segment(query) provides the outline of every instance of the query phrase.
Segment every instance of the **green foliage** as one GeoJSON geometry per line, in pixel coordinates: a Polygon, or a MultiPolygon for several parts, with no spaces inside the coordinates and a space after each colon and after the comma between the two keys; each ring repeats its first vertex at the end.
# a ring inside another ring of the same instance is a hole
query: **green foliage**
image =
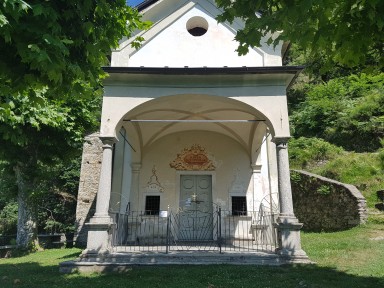
{"type": "Polygon", "coordinates": [[[308,167],[308,170],[313,173],[317,174],[345,183],[355,185],[360,190],[367,200],[368,207],[374,207],[374,204],[377,203],[376,195],[376,191],[383,189],[384,177],[384,171],[381,167],[380,161],[378,153],[361,153],[345,152],[317,166],[308,167]]]}
{"type": "Polygon", "coordinates": [[[52,218],[48,218],[47,220],[46,218],[44,229],[47,233],[52,234],[58,233],[62,228],[62,223],[59,222],[52,218]]]}
{"type": "MultiPolygon", "coordinates": [[[[1,141],[5,144],[9,145],[16,149],[16,155],[9,155],[13,157],[7,157],[8,151],[6,155],[2,155],[3,159],[12,158],[13,161],[16,156],[26,157],[20,154],[16,147],[23,148],[33,146],[53,150],[55,149],[52,142],[62,143],[62,145],[73,145],[69,143],[73,141],[76,143],[80,141],[85,131],[96,125],[94,110],[100,108],[100,97],[88,100],[74,95],[68,96],[67,101],[52,99],[48,94],[46,89],[40,91],[34,90],[35,95],[30,94],[9,96],[0,95],[1,103],[4,103],[0,109],[0,120],[2,124],[0,130],[1,141]],[[52,133],[56,132],[56,138],[47,135],[52,133]]],[[[2,151],[9,150],[4,147],[2,151]]]]}
{"type": "Polygon", "coordinates": [[[381,169],[384,171],[384,149],[380,149],[379,153],[380,165],[381,169]]]}
{"type": "Polygon", "coordinates": [[[327,142],[321,139],[315,138],[309,138],[301,137],[299,138],[294,138],[290,139],[289,146],[290,163],[292,168],[301,169],[305,169],[318,164],[332,159],[338,155],[342,154],[343,149],[327,142]]]}
{"type": "Polygon", "coordinates": [[[331,192],[331,187],[327,185],[322,185],[315,191],[319,194],[324,195],[329,195],[331,192]]]}
{"type": "Polygon", "coordinates": [[[384,139],[380,139],[382,140],[380,141],[382,146],[383,147],[378,150],[378,155],[380,163],[380,167],[382,171],[383,170],[384,172],[384,139]]]}
{"type": "Polygon", "coordinates": [[[101,67],[108,63],[107,59],[111,49],[117,47],[120,39],[131,34],[133,30],[148,27],[148,23],[141,23],[138,11],[128,6],[123,0],[81,1],[34,1],[6,0],[0,8],[0,51],[0,132],[0,159],[6,160],[10,170],[17,166],[25,170],[32,183],[40,161],[43,165],[70,157],[77,151],[86,132],[93,131],[98,125],[97,121],[100,108],[102,92],[100,82],[105,75],[101,67]]]}
{"type": "Polygon", "coordinates": [[[112,48],[117,47],[121,38],[128,37],[136,29],[145,29],[150,24],[141,22],[138,11],[128,6],[123,0],[81,1],[35,1],[7,0],[0,7],[0,86],[0,158],[8,161],[11,169],[16,165],[30,167],[28,172],[35,172],[37,160],[47,163],[54,159],[67,157],[82,140],[85,132],[95,129],[97,125],[97,114],[100,110],[101,92],[100,81],[105,75],[101,67],[108,63],[108,56],[112,48]]]}
{"type": "MultiPolygon", "coordinates": [[[[292,138],[289,143],[289,148],[290,164],[293,169],[304,169],[310,172],[342,182],[354,185],[360,190],[367,200],[368,207],[373,207],[377,202],[376,191],[383,189],[384,177],[383,154],[382,149],[377,153],[363,153],[347,152],[338,147],[331,144],[321,139],[300,137],[299,139],[292,138]]],[[[292,184],[300,185],[300,176],[291,170],[291,178],[292,184]]],[[[322,192],[327,192],[325,188],[322,192]]]]}
{"type": "MultiPolygon", "coordinates": [[[[50,170],[46,167],[51,165],[55,175],[58,163],[64,163],[78,154],[84,134],[96,128],[102,93],[101,81],[105,75],[101,67],[107,64],[111,49],[118,47],[120,40],[131,35],[134,30],[149,28],[149,23],[140,22],[141,16],[137,10],[126,5],[124,0],[77,1],[71,0],[44,1],[28,0],[4,0],[0,6],[0,159],[4,160],[6,172],[17,171],[17,182],[19,195],[31,196],[26,207],[30,207],[42,192],[59,190],[44,175],[50,170]]],[[[60,207],[50,198],[51,205],[43,204],[44,208],[53,211],[51,206],[60,207]]],[[[32,232],[19,229],[27,237],[18,237],[25,240],[32,232]]],[[[143,39],[138,37],[132,46],[137,46],[143,39]]],[[[21,225],[29,220],[20,218],[21,225]]],[[[55,194],[65,195],[62,190],[55,194]]],[[[18,209],[28,209],[21,205],[18,209]]]]}
{"type": "Polygon", "coordinates": [[[377,75],[367,75],[363,73],[359,75],[351,75],[347,77],[342,77],[334,79],[322,84],[309,84],[297,90],[303,90],[305,95],[305,99],[301,102],[294,105],[291,117],[292,128],[294,136],[318,137],[349,150],[360,151],[376,151],[380,146],[380,139],[384,137],[384,72],[377,75]]]}
{"type": "Polygon", "coordinates": [[[344,66],[355,66],[366,62],[367,58],[374,54],[375,65],[384,67],[384,59],[380,56],[383,52],[384,32],[384,20],[381,14],[384,9],[384,2],[379,0],[367,1],[352,0],[348,1],[325,0],[321,1],[307,1],[293,0],[289,1],[279,0],[268,1],[256,0],[216,0],[217,4],[224,9],[223,13],[216,18],[221,22],[233,22],[237,17],[245,21],[245,27],[237,31],[236,40],[240,43],[237,50],[240,55],[246,54],[250,47],[258,47],[264,42],[277,45],[283,41],[291,41],[310,53],[312,57],[319,58],[321,55],[324,59],[322,67],[332,68],[334,63],[339,63],[344,66]]]}
{"type": "Polygon", "coordinates": [[[290,179],[292,183],[299,184],[301,182],[301,178],[300,174],[294,171],[291,171],[290,175],[290,179]]]}
{"type": "Polygon", "coordinates": [[[5,206],[7,202],[14,199],[17,194],[17,189],[15,177],[14,172],[9,170],[8,168],[9,168],[8,162],[4,161],[0,161],[0,209],[1,209],[5,206]]]}
{"type": "Polygon", "coordinates": [[[373,214],[368,217],[368,222],[374,224],[384,225],[384,214],[382,213],[376,213],[378,214],[373,214]]]}
{"type": "Polygon", "coordinates": [[[16,230],[17,218],[18,207],[15,199],[17,194],[17,188],[15,178],[13,171],[8,170],[7,162],[0,161],[0,235],[12,234],[16,234],[16,230]]]}
{"type": "MultiPolygon", "coordinates": [[[[52,160],[49,165],[44,165],[39,161],[35,173],[36,184],[32,187],[29,199],[31,205],[36,206],[37,216],[37,223],[38,233],[53,233],[66,232],[73,229],[75,223],[76,201],[79,179],[81,156],[81,151],[78,151],[71,160],[63,162],[61,159],[52,160]]],[[[0,234],[15,234],[17,221],[17,205],[14,194],[6,190],[2,190],[2,194],[3,200],[0,196],[0,234]]],[[[15,184],[14,177],[9,179],[8,185],[15,184]]],[[[5,184],[3,187],[7,189],[5,184]]]]}
{"type": "Polygon", "coordinates": [[[60,0],[56,1],[16,0],[6,0],[0,7],[0,48],[2,52],[0,56],[0,94],[7,95],[15,95],[42,89],[49,86],[50,94],[60,99],[66,95],[72,93],[84,96],[92,97],[92,93],[87,86],[98,87],[100,76],[105,75],[100,68],[108,62],[107,57],[110,53],[111,48],[116,48],[123,37],[127,37],[136,29],[144,29],[148,27],[148,23],[141,23],[138,11],[126,5],[124,0],[79,1],[68,1],[60,0]]]}
{"type": "MultiPolygon", "coordinates": [[[[323,52],[318,55],[313,55],[309,52],[299,47],[296,43],[292,43],[289,47],[284,59],[284,65],[293,65],[304,66],[304,73],[301,73],[294,83],[293,87],[297,88],[300,84],[304,83],[321,84],[335,78],[346,77],[352,74],[357,74],[362,73],[371,74],[380,72],[380,68],[376,65],[378,56],[367,53],[367,57],[366,62],[354,67],[345,66],[339,63],[332,63],[331,67],[327,67],[331,64],[327,63],[326,56],[323,52]]],[[[294,92],[300,92],[300,88],[298,91],[294,88],[294,92]]]]}
{"type": "MultiPolygon", "coordinates": [[[[86,132],[94,130],[98,125],[95,111],[99,111],[101,96],[96,94],[94,99],[87,99],[74,95],[68,96],[65,101],[52,98],[46,93],[39,95],[39,102],[32,100],[26,95],[14,97],[9,102],[13,103],[3,110],[7,113],[8,117],[0,117],[2,124],[0,127],[0,156],[4,161],[4,170],[10,175],[16,166],[22,171],[25,183],[29,183],[28,189],[30,193],[38,191],[39,181],[45,181],[44,177],[47,173],[47,165],[55,166],[61,163],[64,165],[74,156],[79,157],[83,137],[86,132]]],[[[3,98],[0,94],[0,99],[3,98]]]]}
{"type": "Polygon", "coordinates": [[[16,202],[14,201],[9,201],[5,206],[0,209],[0,235],[7,235],[16,234],[17,217],[18,207],[16,202]]]}
{"type": "Polygon", "coordinates": [[[52,233],[65,232],[75,225],[76,203],[78,188],[81,158],[79,152],[77,157],[66,163],[60,162],[53,165],[46,165],[41,168],[42,175],[39,176],[39,183],[34,188],[30,196],[31,201],[37,208],[38,213],[37,221],[38,233],[52,233]]]}
{"type": "Polygon", "coordinates": [[[101,80],[105,75],[101,67],[107,63],[111,49],[118,46],[120,39],[127,37],[135,30],[149,28],[149,23],[141,23],[139,11],[127,6],[124,0],[80,1],[36,1],[6,0],[0,7],[0,86],[0,159],[6,159],[11,170],[15,165],[28,167],[28,173],[34,173],[38,161],[45,163],[68,157],[81,142],[85,133],[95,129],[101,101],[101,80]]]}
{"type": "Polygon", "coordinates": [[[338,180],[345,183],[350,183],[359,179],[369,178],[373,176],[381,176],[381,171],[379,167],[379,160],[377,154],[357,153],[349,153],[342,156],[338,157],[327,163],[323,167],[319,167],[317,171],[321,173],[321,175],[328,177],[327,175],[332,176],[331,178],[338,180]]]}

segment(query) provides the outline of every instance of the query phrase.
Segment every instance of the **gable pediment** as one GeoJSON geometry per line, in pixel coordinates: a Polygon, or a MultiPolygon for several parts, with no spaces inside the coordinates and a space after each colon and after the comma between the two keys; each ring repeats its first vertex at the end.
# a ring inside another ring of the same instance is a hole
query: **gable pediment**
{"type": "Polygon", "coordinates": [[[232,25],[217,23],[215,18],[221,11],[210,0],[182,1],[164,0],[156,3],[144,12],[144,19],[154,22],[152,28],[140,34],[145,40],[142,46],[137,50],[129,46],[132,39],[127,40],[122,43],[119,50],[113,52],[111,66],[134,67],[162,67],[166,66],[171,67],[218,67],[265,66],[266,52],[259,48],[251,49],[247,55],[239,57],[236,51],[238,44],[234,39],[237,29],[241,28],[241,23],[235,21],[232,25]],[[191,26],[207,30],[200,36],[190,35],[191,26]]]}

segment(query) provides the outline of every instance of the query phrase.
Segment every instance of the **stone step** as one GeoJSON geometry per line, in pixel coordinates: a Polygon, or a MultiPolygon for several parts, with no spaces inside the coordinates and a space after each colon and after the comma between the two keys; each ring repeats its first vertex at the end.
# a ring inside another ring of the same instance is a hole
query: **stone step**
{"type": "Polygon", "coordinates": [[[81,272],[85,273],[94,272],[122,272],[131,269],[131,265],[214,265],[221,264],[244,265],[273,265],[273,266],[286,264],[301,263],[305,264],[312,263],[308,258],[299,256],[285,257],[272,253],[228,253],[206,252],[194,252],[173,252],[168,254],[158,253],[116,253],[103,256],[96,256],[87,255],[77,260],[64,262],[60,263],[60,273],[66,273],[81,272]]]}

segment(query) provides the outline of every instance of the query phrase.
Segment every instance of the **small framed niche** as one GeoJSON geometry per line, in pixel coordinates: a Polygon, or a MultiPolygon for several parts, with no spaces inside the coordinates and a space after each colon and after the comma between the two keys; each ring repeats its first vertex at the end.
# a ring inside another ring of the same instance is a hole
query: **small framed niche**
{"type": "Polygon", "coordinates": [[[187,21],[186,26],[188,33],[195,37],[199,37],[205,34],[208,30],[208,23],[206,19],[200,16],[194,16],[187,21]]]}

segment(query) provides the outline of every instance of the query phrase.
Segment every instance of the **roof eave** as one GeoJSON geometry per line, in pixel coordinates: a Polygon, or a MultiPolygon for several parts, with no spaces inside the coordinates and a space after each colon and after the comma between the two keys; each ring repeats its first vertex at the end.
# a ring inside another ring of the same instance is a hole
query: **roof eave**
{"type": "Polygon", "coordinates": [[[301,72],[304,68],[304,66],[276,66],[254,67],[118,67],[114,66],[114,67],[109,66],[101,68],[105,71],[110,74],[116,73],[125,74],[152,74],[175,75],[210,75],[241,74],[297,74],[301,72]]]}
{"type": "Polygon", "coordinates": [[[157,0],[146,0],[142,2],[135,7],[135,8],[139,10],[137,11],[142,11],[150,6],[155,3],[159,1],[157,0]]]}
{"type": "Polygon", "coordinates": [[[181,79],[190,76],[189,78],[197,76],[202,76],[206,78],[215,79],[215,78],[219,79],[223,76],[233,76],[233,79],[238,79],[238,81],[243,81],[244,77],[255,77],[258,75],[265,77],[269,75],[271,78],[280,77],[286,74],[286,87],[289,88],[297,77],[304,67],[302,66],[268,66],[266,67],[190,67],[130,67],[103,67],[104,71],[110,74],[105,83],[119,79],[123,81],[130,79],[137,79],[151,75],[156,76],[167,77],[167,79],[181,79]]]}

